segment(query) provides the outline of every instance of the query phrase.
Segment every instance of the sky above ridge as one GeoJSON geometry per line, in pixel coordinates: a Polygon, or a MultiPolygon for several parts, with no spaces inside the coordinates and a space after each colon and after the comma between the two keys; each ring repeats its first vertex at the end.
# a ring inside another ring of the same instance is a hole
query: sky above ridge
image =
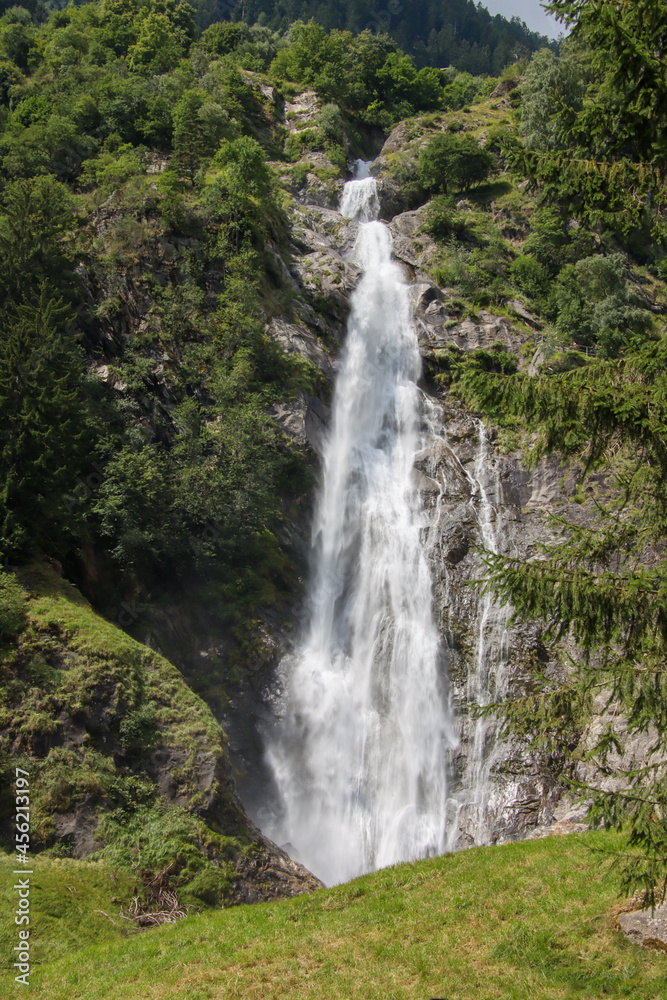
{"type": "Polygon", "coordinates": [[[513,16],[517,16],[525,22],[531,30],[540,32],[556,39],[563,30],[563,26],[552,17],[545,12],[539,0],[481,0],[482,4],[493,14],[500,13],[509,19],[513,16]]]}

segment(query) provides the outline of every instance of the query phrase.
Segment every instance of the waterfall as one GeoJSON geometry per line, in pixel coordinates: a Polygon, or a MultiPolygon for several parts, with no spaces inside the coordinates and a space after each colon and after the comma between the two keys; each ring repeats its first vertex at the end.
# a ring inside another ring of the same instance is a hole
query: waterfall
{"type": "MultiPolygon", "coordinates": [[[[456,819],[448,828],[448,847],[456,847],[460,836],[477,845],[492,843],[494,822],[506,803],[506,792],[500,793],[491,782],[492,770],[506,752],[506,744],[498,738],[499,722],[495,716],[466,719],[465,764],[460,783],[454,794],[452,804],[456,803],[456,819]]],[[[467,705],[486,706],[507,696],[509,651],[508,644],[508,624],[511,613],[510,606],[497,601],[490,591],[479,594],[475,622],[475,639],[474,654],[466,685],[467,705]]],[[[478,444],[473,471],[469,477],[472,488],[472,500],[478,525],[479,540],[484,549],[495,554],[512,550],[510,525],[505,522],[500,501],[502,493],[497,464],[490,454],[486,428],[482,421],[477,420],[478,444]]]]}
{"type": "MultiPolygon", "coordinates": [[[[461,730],[457,756],[462,765],[448,787],[446,850],[457,850],[465,846],[493,843],[502,827],[505,811],[517,792],[513,781],[498,782],[495,768],[508,754],[508,742],[499,737],[500,722],[496,716],[476,717],[470,707],[487,705],[506,699],[510,676],[509,666],[510,646],[509,620],[512,608],[496,600],[490,591],[484,592],[473,584],[471,596],[474,602],[468,612],[473,628],[466,680],[457,693],[460,706],[457,723],[461,730]]],[[[427,474],[440,484],[441,494],[433,497],[430,529],[426,545],[439,586],[438,605],[452,613],[458,602],[450,587],[450,571],[439,550],[449,531],[448,516],[444,509],[446,493],[457,492],[457,482],[467,481],[469,499],[459,498],[457,507],[470,507],[478,542],[488,552],[516,555],[515,530],[503,498],[498,457],[489,445],[487,429],[481,420],[473,420],[478,442],[471,467],[463,465],[448,438],[445,415],[440,405],[425,397],[423,404],[429,447],[421,458],[427,474]],[[440,459],[443,453],[448,453],[450,468],[440,459]]],[[[479,566],[466,576],[484,576],[487,568],[479,566]]]]}
{"type": "MultiPolygon", "coordinates": [[[[478,614],[474,669],[469,675],[467,696],[469,703],[484,706],[504,696],[505,672],[502,668],[507,665],[508,652],[505,646],[510,608],[499,604],[488,591],[481,596],[481,608],[478,614]]],[[[491,718],[475,720],[473,740],[464,782],[472,793],[474,808],[474,841],[479,844],[488,842],[489,779],[491,767],[495,760],[497,720],[491,718]]],[[[500,550],[500,526],[496,521],[496,512],[489,494],[489,480],[494,472],[489,458],[486,428],[480,420],[478,424],[479,442],[473,476],[478,489],[478,515],[481,543],[487,551],[497,554],[500,550]]],[[[496,500],[501,492],[497,475],[493,478],[492,487],[496,500]]]]}
{"type": "Polygon", "coordinates": [[[377,194],[376,180],[370,176],[366,178],[350,182],[345,185],[340,208],[341,214],[348,218],[358,219],[361,223],[368,223],[377,217],[379,210],[379,202],[377,194]]]}
{"type": "Polygon", "coordinates": [[[323,459],[323,481],[315,512],[308,620],[301,646],[284,668],[282,717],[268,740],[267,757],[279,793],[280,807],[266,831],[277,843],[290,842],[302,862],[329,885],[399,861],[439,854],[445,849],[446,753],[456,740],[447,708],[445,654],[433,617],[432,576],[422,542],[427,520],[412,476],[415,456],[422,444],[422,417],[417,384],[422,366],[406,288],[400,268],[392,258],[392,238],[387,226],[374,220],[379,210],[375,181],[362,168],[344,190],[340,213],[360,222],[354,254],[364,273],[352,299],[347,338],[336,382],[330,430],[323,459]]]}

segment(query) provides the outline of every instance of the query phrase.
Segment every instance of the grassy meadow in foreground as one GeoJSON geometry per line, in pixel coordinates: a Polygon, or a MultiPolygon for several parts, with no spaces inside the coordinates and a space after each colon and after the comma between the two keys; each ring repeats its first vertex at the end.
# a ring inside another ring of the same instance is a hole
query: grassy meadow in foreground
{"type": "Polygon", "coordinates": [[[477,849],[384,870],[342,886],[283,902],[206,912],[174,925],[126,936],[113,903],[101,891],[104,869],[95,881],[91,863],[45,861],[43,873],[36,862],[33,933],[41,962],[33,967],[31,990],[46,1000],[121,1000],[201,1000],[285,998],[392,1000],[440,997],[450,1000],[538,1000],[609,997],[639,1000],[667,997],[667,955],[634,946],[613,928],[619,902],[613,880],[603,875],[597,850],[618,842],[607,834],[587,834],[477,849]],[[61,878],[62,929],[53,914],[57,876],[61,878]],[[94,925],[99,923],[100,944],[92,945],[94,925]],[[79,908],[72,906],[73,892],[81,896],[79,908]],[[78,885],[79,872],[86,884],[78,885]]]}

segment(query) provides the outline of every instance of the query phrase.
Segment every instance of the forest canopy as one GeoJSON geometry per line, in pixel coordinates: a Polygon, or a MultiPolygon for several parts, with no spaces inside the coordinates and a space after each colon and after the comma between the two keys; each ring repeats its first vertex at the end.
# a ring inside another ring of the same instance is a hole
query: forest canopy
{"type": "MultiPolygon", "coordinates": [[[[487,74],[496,75],[508,64],[524,58],[544,46],[558,47],[544,36],[532,31],[517,17],[507,19],[501,15],[491,15],[485,7],[470,0],[412,0],[408,3],[392,0],[385,4],[372,0],[326,0],[192,0],[195,27],[199,33],[215,23],[243,23],[263,27],[282,34],[296,21],[314,21],[326,30],[349,31],[356,35],[364,31],[391,37],[398,47],[413,57],[417,66],[452,67],[476,75],[487,74]]],[[[53,11],[64,8],[66,4],[51,0],[25,0],[17,5],[8,0],[0,0],[0,14],[17,6],[24,7],[39,24],[53,11]]]]}
{"type": "MultiPolygon", "coordinates": [[[[120,587],[152,587],[157,580],[211,574],[206,584],[224,617],[270,596],[289,571],[276,537],[288,492],[307,475],[303,455],[280,439],[268,407],[314,386],[319,375],[303,361],[284,355],[263,333],[266,316],[288,293],[275,255],[288,246],[289,230],[274,163],[298,179],[303,152],[324,151],[334,177],[343,177],[354,151],[414,113],[462,106],[491,83],[469,74],[420,64],[390,35],[366,28],[359,33],[296,19],[287,27],[251,6],[212,11],[171,0],[105,0],[49,10],[41,4],[12,5],[0,17],[0,275],[5,293],[0,308],[0,473],[0,552],[10,562],[26,561],[38,550],[65,561],[71,573],[79,572],[83,552],[98,549],[120,587]],[[300,87],[314,87],[322,104],[314,126],[289,133],[280,120],[282,102],[300,87]],[[154,258],[164,241],[181,249],[170,267],[154,258]],[[136,326],[137,301],[151,303],[149,318],[136,326]]],[[[289,16],[310,13],[306,5],[292,5],[289,16]]]]}
{"type": "Polygon", "coordinates": [[[257,20],[275,28],[284,28],[295,19],[307,20],[313,18],[326,29],[345,29],[357,33],[368,29],[375,34],[389,34],[399,47],[413,56],[418,66],[446,67],[450,65],[474,75],[485,74],[497,75],[506,65],[528,55],[549,42],[544,36],[529,31],[519,17],[508,20],[500,15],[492,16],[485,7],[470,0],[412,0],[408,3],[392,0],[386,4],[365,0],[330,0],[324,3],[311,0],[247,0],[243,4],[244,18],[251,22],[257,20]]]}

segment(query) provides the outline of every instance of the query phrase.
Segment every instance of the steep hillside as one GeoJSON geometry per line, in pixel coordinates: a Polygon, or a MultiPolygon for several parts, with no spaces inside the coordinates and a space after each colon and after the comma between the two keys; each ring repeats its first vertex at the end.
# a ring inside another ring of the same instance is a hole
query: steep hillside
{"type": "MultiPolygon", "coordinates": [[[[203,702],[189,690],[179,672],[166,660],[96,615],[88,603],[49,565],[32,565],[20,571],[20,585],[3,577],[1,670],[0,745],[4,792],[0,808],[0,834],[7,845],[13,841],[13,771],[18,766],[30,774],[30,853],[51,857],[96,858],[104,871],[118,870],[119,886],[134,883],[140,913],[163,909],[162,900],[175,893],[179,907],[191,908],[252,901],[312,890],[319,883],[266,840],[246,819],[231,782],[224,734],[203,702]]],[[[176,909],[176,899],[166,909],[176,909]]]]}

